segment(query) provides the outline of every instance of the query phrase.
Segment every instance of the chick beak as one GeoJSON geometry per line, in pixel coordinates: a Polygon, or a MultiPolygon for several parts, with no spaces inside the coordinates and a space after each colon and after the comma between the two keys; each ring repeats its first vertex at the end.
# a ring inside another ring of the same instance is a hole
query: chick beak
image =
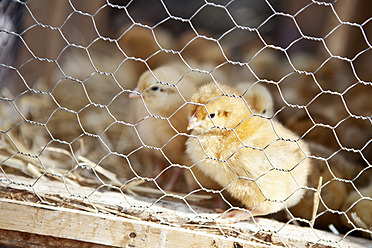
{"type": "Polygon", "coordinates": [[[137,86],[133,91],[133,92],[129,94],[129,98],[140,98],[141,96],[141,94],[137,93],[141,91],[140,90],[137,86]]]}
{"type": "Polygon", "coordinates": [[[197,117],[194,115],[196,114],[192,115],[189,119],[189,122],[187,128],[187,130],[191,130],[196,128],[199,127],[200,127],[201,123],[197,121],[197,117]]]}

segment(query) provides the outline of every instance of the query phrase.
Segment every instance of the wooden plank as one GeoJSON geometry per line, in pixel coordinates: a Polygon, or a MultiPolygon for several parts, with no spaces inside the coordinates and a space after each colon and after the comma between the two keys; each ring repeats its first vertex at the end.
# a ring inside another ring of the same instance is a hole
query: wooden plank
{"type": "Polygon", "coordinates": [[[5,199],[0,199],[1,216],[0,221],[0,229],[19,231],[61,238],[114,246],[127,247],[183,247],[186,245],[188,247],[265,247],[265,245],[258,243],[229,237],[225,237],[211,234],[200,231],[196,231],[173,227],[150,222],[138,221],[115,216],[97,213],[93,213],[32,203],[27,203],[5,199]]]}
{"type": "Polygon", "coordinates": [[[23,247],[27,246],[29,248],[39,248],[62,247],[68,247],[91,248],[111,248],[117,246],[109,246],[91,243],[67,239],[58,238],[49,236],[39,235],[31,233],[22,232],[6,230],[0,229],[0,247],[23,247]]]}

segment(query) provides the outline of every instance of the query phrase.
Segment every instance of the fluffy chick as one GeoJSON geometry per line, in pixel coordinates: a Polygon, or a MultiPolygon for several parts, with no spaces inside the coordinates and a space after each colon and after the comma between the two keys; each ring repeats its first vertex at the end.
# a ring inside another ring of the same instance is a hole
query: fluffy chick
{"type": "MultiPolygon", "coordinates": [[[[266,87],[260,84],[254,84],[250,82],[243,82],[236,85],[235,87],[241,94],[245,99],[249,107],[254,113],[270,117],[274,114],[274,110],[273,99],[270,93],[266,87]]],[[[200,171],[200,170],[196,165],[192,169],[196,179],[203,187],[210,189],[218,190],[222,188],[220,185],[200,171]]],[[[224,206],[224,201],[217,200],[214,205],[218,209],[222,209],[224,206]]],[[[197,186],[194,178],[189,176],[188,181],[188,185],[197,186]]],[[[231,201],[231,197],[224,195],[225,199],[227,197],[228,201],[231,201]]],[[[193,164],[189,162],[188,164],[193,164]]]]}
{"type": "Polygon", "coordinates": [[[197,93],[192,96],[192,101],[196,104],[191,106],[191,111],[188,128],[193,130],[192,135],[187,141],[187,153],[190,158],[203,173],[212,178],[224,188],[235,198],[239,200],[250,210],[252,215],[264,215],[276,212],[286,207],[291,207],[299,202],[303,194],[298,188],[306,185],[309,167],[308,150],[307,145],[293,133],[274,120],[271,120],[252,114],[244,101],[237,90],[225,85],[212,83],[201,87],[197,93]]]}
{"type": "MultiPolygon", "coordinates": [[[[256,84],[249,82],[240,82],[235,87],[241,94],[245,99],[250,109],[256,114],[263,115],[269,117],[273,116],[274,112],[274,108],[273,99],[268,89],[264,86],[260,84],[256,84]]],[[[218,190],[221,188],[220,185],[200,171],[200,169],[195,165],[192,169],[197,181],[204,187],[210,189],[218,190]]],[[[217,198],[218,200],[213,205],[218,209],[222,209],[225,205],[221,198],[217,198]]],[[[188,185],[196,186],[195,178],[189,176],[188,181],[188,185]]],[[[225,199],[227,197],[228,201],[233,200],[228,195],[224,195],[225,199]]]]}
{"type": "Polygon", "coordinates": [[[183,78],[184,74],[176,67],[170,65],[166,65],[153,70],[152,72],[148,71],[142,74],[134,91],[129,97],[135,98],[132,102],[131,107],[133,115],[132,120],[135,124],[140,138],[145,145],[161,148],[164,154],[156,150],[148,149],[155,163],[155,167],[158,171],[170,164],[183,164],[182,160],[185,148],[186,137],[177,133],[185,133],[188,120],[187,115],[186,101],[190,101],[191,96],[197,89],[190,80],[183,78]],[[169,161],[164,161],[165,156],[169,161]]]}

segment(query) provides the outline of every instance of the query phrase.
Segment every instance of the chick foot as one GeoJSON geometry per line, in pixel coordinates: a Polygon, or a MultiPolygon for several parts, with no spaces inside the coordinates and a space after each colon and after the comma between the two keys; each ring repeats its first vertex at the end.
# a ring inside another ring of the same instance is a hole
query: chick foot
{"type": "Polygon", "coordinates": [[[229,224],[236,223],[241,221],[250,220],[257,214],[258,215],[254,210],[252,211],[233,210],[230,211],[225,213],[220,216],[216,221],[219,224],[229,224]]]}

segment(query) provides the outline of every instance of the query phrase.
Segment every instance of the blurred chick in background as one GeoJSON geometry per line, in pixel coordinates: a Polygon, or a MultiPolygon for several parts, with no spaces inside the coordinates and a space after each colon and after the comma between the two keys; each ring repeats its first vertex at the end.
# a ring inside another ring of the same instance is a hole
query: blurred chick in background
{"type": "MultiPolygon", "coordinates": [[[[359,188],[359,192],[355,191],[350,194],[347,198],[342,208],[343,211],[345,211],[350,221],[347,220],[346,217],[342,216],[342,221],[345,226],[352,228],[351,222],[357,227],[362,228],[368,230],[372,232],[372,182],[367,187],[359,188]]],[[[372,239],[372,233],[363,232],[363,235],[372,239]]]]}
{"type": "Polygon", "coordinates": [[[270,93],[267,88],[262,85],[258,83],[252,84],[253,83],[243,82],[245,83],[240,83],[236,85],[236,89],[241,92],[247,102],[248,105],[253,112],[253,113],[258,114],[264,115],[268,117],[269,117],[273,116],[274,112],[274,104],[273,99],[270,93]]]}
{"type": "Polygon", "coordinates": [[[173,59],[172,54],[162,51],[162,49],[175,49],[175,43],[173,35],[166,29],[162,29],[161,27],[151,30],[151,29],[135,25],[131,25],[123,28],[119,33],[121,35],[118,43],[121,48],[127,56],[141,59],[146,60],[146,63],[151,67],[158,67],[168,62],[173,59]]]}
{"type": "MultiPolygon", "coordinates": [[[[298,203],[303,195],[299,188],[306,185],[309,167],[309,161],[306,157],[310,154],[306,144],[293,133],[284,127],[278,122],[254,115],[249,111],[246,104],[238,91],[226,85],[211,83],[200,88],[198,92],[192,97],[192,102],[196,104],[191,106],[188,128],[195,137],[190,137],[187,141],[187,154],[202,172],[216,181],[234,197],[242,202],[250,211],[251,215],[264,215],[276,212],[286,207],[290,207],[298,203]]],[[[246,216],[233,215],[236,220],[248,218],[246,216]]]]}
{"type": "MultiPolygon", "coordinates": [[[[334,58],[330,59],[326,62],[313,54],[301,53],[297,53],[290,56],[294,68],[311,73],[315,75],[308,75],[292,71],[292,73],[282,80],[278,85],[282,93],[274,95],[275,105],[279,107],[284,105],[285,109],[278,115],[278,119],[286,126],[300,135],[306,134],[305,139],[321,144],[336,151],[342,146],[355,149],[363,149],[364,155],[368,160],[371,156],[372,146],[366,146],[367,142],[372,138],[372,129],[371,122],[363,118],[355,118],[350,115],[351,114],[367,117],[371,115],[372,105],[368,98],[372,92],[372,86],[361,83],[355,76],[353,69],[349,62],[334,58]],[[284,101],[290,104],[306,106],[306,111],[303,109],[287,107],[284,101]],[[314,126],[314,123],[321,125],[314,126]],[[323,126],[329,125],[331,128],[323,126]]],[[[348,158],[360,163],[364,163],[364,159],[357,153],[349,152],[348,158]]]]}
{"type": "Polygon", "coordinates": [[[322,145],[312,142],[307,142],[311,153],[314,158],[311,158],[311,165],[309,171],[308,186],[312,190],[307,190],[302,200],[295,206],[290,209],[290,212],[296,217],[300,217],[309,221],[314,217],[314,226],[318,228],[327,229],[330,224],[334,225],[337,228],[341,228],[340,215],[336,213],[332,213],[332,211],[341,211],[341,208],[352,188],[350,183],[345,182],[345,180],[353,180],[360,170],[361,169],[358,165],[351,162],[344,157],[341,153],[333,154],[333,151],[322,145]],[[319,197],[319,203],[314,210],[314,197],[319,197]]]}
{"type": "Polygon", "coordinates": [[[186,62],[191,64],[192,66],[198,63],[202,63],[209,62],[210,66],[204,66],[201,68],[206,70],[211,69],[227,61],[223,54],[220,48],[216,42],[200,37],[195,36],[195,33],[191,32],[190,33],[186,33],[180,38],[179,43],[180,48],[182,57],[186,60],[186,62]]]}
{"type": "MultiPolygon", "coordinates": [[[[129,97],[133,99],[130,106],[133,111],[132,121],[136,126],[139,137],[144,144],[162,150],[151,149],[147,149],[155,168],[155,177],[159,174],[161,170],[171,164],[183,164],[186,136],[179,135],[179,133],[185,133],[188,120],[187,115],[188,111],[186,107],[186,102],[191,100],[191,95],[197,90],[193,82],[184,77],[184,73],[176,66],[166,65],[153,70],[152,72],[148,71],[142,74],[134,91],[129,97]]],[[[166,189],[171,189],[178,179],[176,174],[167,184],[166,189]]]]}

